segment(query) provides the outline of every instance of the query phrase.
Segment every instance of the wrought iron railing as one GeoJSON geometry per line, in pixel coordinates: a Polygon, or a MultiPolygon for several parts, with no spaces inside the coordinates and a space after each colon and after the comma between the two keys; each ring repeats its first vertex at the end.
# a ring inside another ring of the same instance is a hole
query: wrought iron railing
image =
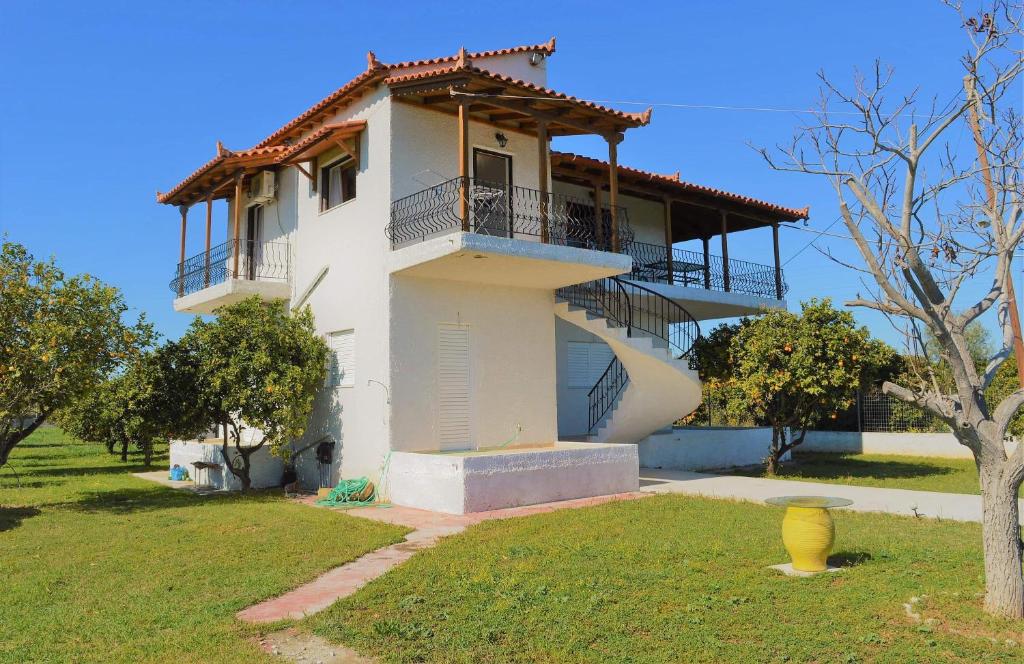
{"type": "Polygon", "coordinates": [[[290,250],[287,242],[262,242],[246,240],[230,240],[187,259],[178,265],[175,276],[169,284],[170,289],[180,297],[222,283],[235,276],[235,253],[236,241],[238,246],[237,279],[287,282],[290,277],[290,250]]]}
{"type": "Polygon", "coordinates": [[[391,218],[386,231],[394,249],[464,229],[474,233],[503,237],[537,239],[552,244],[593,249],[609,250],[612,246],[611,238],[612,214],[616,215],[620,248],[633,239],[625,208],[603,209],[599,224],[592,201],[561,194],[543,193],[538,190],[489,182],[473,178],[455,178],[392,202],[391,218]],[[464,223],[461,214],[461,203],[464,186],[467,198],[467,218],[464,223]]]}
{"type": "Polygon", "coordinates": [[[660,283],[673,283],[692,287],[749,294],[761,297],[781,299],[789,289],[781,273],[781,293],[777,292],[776,276],[774,267],[735,259],[728,259],[728,285],[726,281],[726,264],[722,257],[709,254],[707,266],[702,253],[676,248],[672,249],[672,261],[669,265],[667,246],[634,241],[624,246],[623,252],[633,257],[632,279],[660,283]]]}
{"type": "MultiPolygon", "coordinates": [[[[557,296],[571,305],[581,307],[592,314],[609,320],[614,326],[626,328],[629,336],[648,336],[664,342],[673,357],[681,358],[689,354],[700,333],[698,322],[679,304],[644,286],[614,277],[610,277],[558,289],[557,296]]],[[[620,365],[616,368],[617,357],[609,365],[588,395],[588,427],[592,431],[603,419],[628,381],[628,372],[620,365]]]]}
{"type": "Polygon", "coordinates": [[[612,408],[616,402],[620,393],[628,382],[628,374],[618,357],[614,357],[598,380],[588,393],[588,431],[592,432],[605,416],[612,408]]]}

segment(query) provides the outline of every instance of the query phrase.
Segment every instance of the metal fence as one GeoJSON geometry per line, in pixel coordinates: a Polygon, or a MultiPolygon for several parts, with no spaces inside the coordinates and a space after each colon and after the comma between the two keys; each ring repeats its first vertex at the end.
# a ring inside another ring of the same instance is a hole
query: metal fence
{"type": "Polygon", "coordinates": [[[948,432],[947,424],[934,415],[879,391],[872,391],[859,394],[858,407],[860,430],[866,432],[892,432],[896,433],[911,432],[948,432]]]}

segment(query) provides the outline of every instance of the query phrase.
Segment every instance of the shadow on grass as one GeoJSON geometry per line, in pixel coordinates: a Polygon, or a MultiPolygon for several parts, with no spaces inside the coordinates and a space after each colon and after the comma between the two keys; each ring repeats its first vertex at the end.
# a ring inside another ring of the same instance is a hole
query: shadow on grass
{"type": "Polygon", "coordinates": [[[783,466],[777,477],[796,476],[811,479],[830,479],[846,477],[881,479],[900,479],[947,475],[957,472],[954,468],[936,466],[932,464],[889,460],[883,462],[862,460],[843,455],[822,455],[830,458],[814,455],[797,455],[793,461],[783,466]]]}
{"type": "Polygon", "coordinates": [[[43,470],[30,470],[27,474],[32,476],[53,477],[59,477],[63,476],[72,477],[87,475],[96,475],[134,473],[149,472],[163,470],[162,466],[155,463],[149,467],[141,463],[127,463],[123,465],[111,466],[83,466],[59,468],[51,468],[43,470]]]}
{"type": "Polygon", "coordinates": [[[870,553],[862,551],[845,551],[830,555],[827,562],[831,565],[842,568],[855,566],[871,560],[872,556],[870,553]]]}
{"type": "Polygon", "coordinates": [[[87,513],[96,513],[100,512],[124,514],[146,512],[189,506],[228,502],[260,501],[272,499],[281,492],[273,489],[251,491],[246,494],[231,492],[200,494],[185,490],[166,487],[155,484],[151,487],[141,488],[121,488],[83,496],[76,500],[62,503],[62,507],[87,513]]]}
{"type": "Polygon", "coordinates": [[[23,520],[40,514],[40,510],[32,507],[28,507],[8,508],[0,507],[0,533],[20,526],[23,520]]]}

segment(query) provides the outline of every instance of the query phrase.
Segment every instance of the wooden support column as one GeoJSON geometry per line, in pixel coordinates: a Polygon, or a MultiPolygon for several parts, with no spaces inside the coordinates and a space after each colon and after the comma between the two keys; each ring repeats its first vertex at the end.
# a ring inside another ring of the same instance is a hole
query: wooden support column
{"type": "Polygon", "coordinates": [[[783,282],[780,258],[779,235],[779,227],[778,223],[773,223],[772,226],[773,239],[774,259],[775,284],[776,288],[776,299],[781,300],[783,297],[783,282]]]}
{"type": "Polygon", "coordinates": [[[703,257],[703,266],[704,288],[710,290],[711,288],[711,275],[710,264],[709,241],[709,237],[702,237],[703,257]]]}
{"type": "Polygon", "coordinates": [[[210,282],[211,238],[212,215],[213,199],[212,194],[207,196],[206,205],[206,225],[205,248],[204,275],[204,288],[209,286],[210,282]]]}
{"type": "Polygon", "coordinates": [[[550,160],[548,146],[548,139],[547,122],[538,120],[537,127],[538,153],[538,170],[540,197],[540,201],[541,243],[549,243],[549,176],[550,160]]]}
{"type": "Polygon", "coordinates": [[[242,194],[243,174],[238,174],[235,179],[235,187],[233,203],[233,256],[232,279],[238,279],[239,271],[240,235],[240,225],[242,194]]]}
{"type": "Polygon", "coordinates": [[[622,134],[613,134],[605,137],[608,143],[609,157],[609,204],[611,219],[611,250],[617,254],[620,250],[619,242],[618,195],[617,160],[617,145],[622,139],[622,134]]]}
{"type": "Polygon", "coordinates": [[[602,199],[602,183],[595,181],[593,186],[594,190],[593,194],[594,200],[594,211],[595,215],[594,222],[595,226],[594,229],[597,249],[606,250],[610,247],[605,243],[606,237],[604,226],[602,199]]]}
{"type": "Polygon", "coordinates": [[[177,292],[179,297],[184,296],[185,256],[186,234],[188,206],[180,205],[179,209],[181,216],[180,249],[180,256],[178,270],[178,287],[177,292]]]}
{"type": "Polygon", "coordinates": [[[469,208],[469,135],[469,106],[467,101],[460,101],[458,109],[458,147],[459,153],[458,157],[460,186],[460,204],[459,213],[462,224],[462,230],[468,233],[470,229],[469,208]]]}
{"type": "Polygon", "coordinates": [[[729,266],[727,235],[728,230],[727,225],[727,214],[724,210],[720,211],[721,219],[721,244],[723,267],[723,275],[724,289],[727,293],[731,290],[729,266]]]}
{"type": "Polygon", "coordinates": [[[664,210],[664,216],[666,251],[667,279],[669,284],[674,284],[673,247],[672,234],[671,211],[672,200],[668,198],[663,198],[664,210]]]}

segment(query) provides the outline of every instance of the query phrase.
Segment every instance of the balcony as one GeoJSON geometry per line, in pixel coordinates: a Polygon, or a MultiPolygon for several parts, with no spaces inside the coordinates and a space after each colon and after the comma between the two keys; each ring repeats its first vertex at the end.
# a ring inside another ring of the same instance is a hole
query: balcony
{"type": "Polygon", "coordinates": [[[734,259],[725,260],[721,257],[675,248],[671,252],[671,257],[665,245],[652,244],[633,241],[624,247],[624,252],[633,258],[632,278],[636,280],[710,290],[746,294],[761,298],[782,300],[788,288],[780,267],[777,281],[775,267],[734,259]]]}
{"type": "Polygon", "coordinates": [[[471,178],[455,178],[393,202],[386,232],[393,250],[389,259],[389,272],[411,276],[537,288],[557,288],[630,271],[628,256],[608,252],[627,243],[632,237],[625,208],[604,209],[600,223],[596,223],[593,203],[588,200],[521,187],[493,183],[471,178]]]}
{"type": "Polygon", "coordinates": [[[177,295],[173,305],[176,311],[205,314],[213,313],[219,307],[239,301],[254,294],[268,300],[291,298],[290,245],[284,241],[266,242],[243,240],[230,240],[191,257],[178,265],[176,274],[168,286],[177,295]]]}

